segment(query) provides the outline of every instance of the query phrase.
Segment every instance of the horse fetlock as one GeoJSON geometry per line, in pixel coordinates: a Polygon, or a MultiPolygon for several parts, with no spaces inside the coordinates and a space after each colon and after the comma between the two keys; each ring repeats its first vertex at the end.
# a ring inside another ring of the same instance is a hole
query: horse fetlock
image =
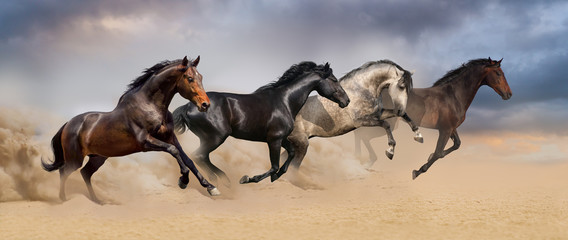
{"type": "Polygon", "coordinates": [[[221,192],[215,187],[211,188],[209,188],[207,189],[208,193],[212,196],[217,196],[221,195],[221,192]]]}
{"type": "Polygon", "coordinates": [[[422,134],[420,132],[416,131],[415,133],[414,140],[420,143],[423,143],[424,142],[422,134]]]}

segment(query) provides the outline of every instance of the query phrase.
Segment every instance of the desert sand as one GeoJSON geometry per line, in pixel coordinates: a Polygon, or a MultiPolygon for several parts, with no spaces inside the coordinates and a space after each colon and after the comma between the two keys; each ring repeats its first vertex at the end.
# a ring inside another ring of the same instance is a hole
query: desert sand
{"type": "MultiPolygon", "coordinates": [[[[353,156],[353,134],[331,139],[313,139],[309,152],[299,172],[292,172],[275,182],[265,181],[258,184],[238,185],[238,179],[245,174],[257,174],[267,170],[269,164],[265,145],[230,139],[212,155],[213,162],[228,173],[232,183],[230,188],[219,182],[222,197],[212,197],[192,179],[187,190],[177,188],[178,169],[174,159],[162,153],[148,153],[110,159],[93,177],[94,189],[105,205],[94,204],[86,196],[86,188],[78,171],[71,176],[67,185],[68,201],[62,202],[57,198],[59,182],[57,172],[47,173],[39,167],[40,156],[51,157],[48,143],[50,136],[38,137],[37,130],[27,130],[18,126],[5,127],[0,136],[3,157],[0,174],[0,239],[307,239],[568,239],[568,161],[539,163],[505,161],[482,152],[478,154],[466,145],[473,140],[467,136],[462,137],[462,149],[439,161],[426,173],[415,180],[411,180],[411,171],[422,164],[433,149],[435,132],[425,132],[425,144],[411,142],[411,131],[401,130],[395,132],[398,142],[395,158],[389,161],[382,153],[386,147],[386,139],[380,138],[372,142],[380,157],[371,169],[365,169],[361,163],[367,160],[366,154],[360,157],[353,156]]],[[[181,141],[188,152],[197,147],[196,139],[185,133],[181,141]]]]}

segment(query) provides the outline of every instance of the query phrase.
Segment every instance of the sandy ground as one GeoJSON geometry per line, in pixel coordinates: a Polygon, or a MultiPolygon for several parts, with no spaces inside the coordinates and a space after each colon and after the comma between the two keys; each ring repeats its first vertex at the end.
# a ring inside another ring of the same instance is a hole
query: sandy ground
{"type": "MultiPolygon", "coordinates": [[[[373,142],[380,158],[369,171],[357,163],[367,157],[353,159],[352,135],[332,140],[314,140],[306,160],[299,173],[289,173],[281,180],[249,185],[238,185],[238,179],[244,174],[255,174],[267,169],[269,163],[264,145],[230,140],[212,155],[214,162],[229,173],[232,183],[231,189],[219,184],[224,196],[212,198],[192,180],[189,189],[182,190],[177,187],[178,170],[175,161],[165,154],[135,155],[131,157],[111,159],[93,178],[94,189],[107,204],[97,205],[85,197],[86,189],[78,172],[73,174],[67,184],[68,201],[62,203],[57,199],[59,179],[57,173],[47,173],[39,168],[39,155],[45,154],[47,146],[25,151],[33,161],[28,167],[33,174],[18,173],[24,166],[14,167],[4,161],[0,179],[0,239],[170,239],[177,238],[200,239],[479,239],[568,239],[568,161],[547,163],[511,162],[486,158],[484,154],[474,157],[467,147],[443,159],[416,180],[411,180],[411,171],[422,164],[434,146],[427,133],[424,145],[401,139],[410,139],[410,133],[401,132],[398,137],[397,154],[392,161],[385,158],[382,152],[386,147],[384,138],[373,142]],[[141,159],[144,155],[156,160],[141,159]]],[[[12,153],[22,159],[26,155],[19,150],[12,153]]],[[[462,138],[465,145],[468,141],[468,136],[462,138]]],[[[184,139],[185,145],[194,140],[184,139]]]]}
{"type": "Polygon", "coordinates": [[[272,239],[568,239],[568,196],[566,172],[568,165],[531,166],[527,165],[513,167],[495,164],[475,164],[468,166],[447,165],[437,171],[414,182],[408,179],[410,174],[399,175],[388,171],[374,171],[362,178],[351,179],[324,190],[303,190],[285,181],[238,187],[238,191],[228,198],[212,199],[195,189],[181,190],[173,186],[167,186],[161,191],[139,193],[136,199],[119,204],[96,205],[80,194],[71,195],[70,200],[64,203],[35,201],[20,201],[0,203],[0,238],[5,239],[157,239],[176,238],[203,239],[249,239],[253,238],[272,239]],[[452,170],[461,170],[463,174],[446,174],[452,170]],[[482,175],[477,172],[488,168],[492,170],[482,175]],[[503,172],[508,172],[511,177],[502,179],[503,172]],[[473,178],[484,178],[478,181],[473,178]]]}

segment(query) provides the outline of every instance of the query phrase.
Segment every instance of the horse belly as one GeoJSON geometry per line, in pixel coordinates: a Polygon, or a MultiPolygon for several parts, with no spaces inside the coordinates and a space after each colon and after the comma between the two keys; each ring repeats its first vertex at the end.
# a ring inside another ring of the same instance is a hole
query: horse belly
{"type": "Polygon", "coordinates": [[[262,130],[257,129],[253,130],[252,129],[248,131],[236,130],[232,130],[234,131],[230,134],[235,138],[245,140],[254,141],[258,141],[265,142],[267,139],[267,132],[262,130]]]}
{"type": "Polygon", "coordinates": [[[134,136],[125,131],[118,131],[112,128],[97,127],[91,131],[85,136],[83,141],[86,152],[86,155],[93,154],[110,157],[122,156],[142,151],[142,148],[134,136]]]}

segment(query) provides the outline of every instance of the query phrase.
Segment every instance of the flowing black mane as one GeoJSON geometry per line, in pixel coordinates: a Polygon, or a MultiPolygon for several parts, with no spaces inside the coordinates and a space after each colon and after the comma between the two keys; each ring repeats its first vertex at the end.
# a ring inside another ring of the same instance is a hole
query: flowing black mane
{"type": "Polygon", "coordinates": [[[436,81],[433,85],[434,86],[439,86],[453,81],[458,78],[461,74],[465,72],[472,67],[477,66],[483,65],[483,66],[492,64],[491,63],[490,59],[485,59],[481,58],[483,59],[477,59],[471,60],[468,62],[453,70],[448,71],[442,78],[436,81]]]}
{"type": "Polygon", "coordinates": [[[278,80],[262,86],[253,92],[259,92],[268,89],[276,88],[290,83],[298,79],[299,76],[307,72],[313,71],[320,72],[324,75],[324,65],[318,65],[313,62],[309,61],[305,61],[298,64],[292,65],[278,80]]]}
{"type": "Polygon", "coordinates": [[[395,66],[398,69],[404,72],[403,77],[404,83],[405,83],[407,87],[407,91],[411,90],[413,86],[413,82],[412,80],[411,73],[403,68],[399,65],[392,61],[387,59],[383,59],[385,60],[372,61],[368,62],[357,68],[349,72],[342,77],[341,77],[339,81],[344,81],[342,80],[348,79],[363,71],[364,71],[373,66],[381,64],[387,64],[395,66]]]}
{"type": "Polygon", "coordinates": [[[124,92],[126,93],[138,88],[142,86],[155,74],[159,72],[169,65],[179,63],[181,62],[181,58],[173,61],[165,60],[159,63],[158,63],[151,67],[144,70],[142,75],[133,80],[128,86],[126,91],[124,92]]]}

